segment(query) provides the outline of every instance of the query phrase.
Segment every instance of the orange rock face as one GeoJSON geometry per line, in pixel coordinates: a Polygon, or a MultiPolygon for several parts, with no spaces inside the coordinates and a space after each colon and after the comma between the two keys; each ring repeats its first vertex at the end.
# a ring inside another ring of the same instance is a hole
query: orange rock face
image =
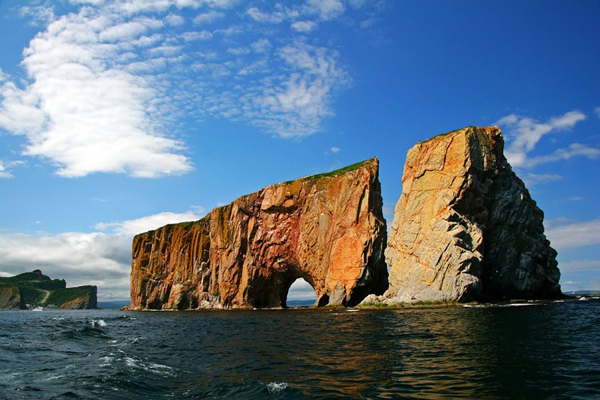
{"type": "Polygon", "coordinates": [[[289,288],[297,278],[302,277],[315,289],[318,305],[355,305],[369,294],[383,294],[388,285],[384,254],[386,239],[386,226],[383,218],[377,158],[337,171],[270,186],[255,193],[239,198],[229,205],[215,209],[199,221],[169,225],[134,237],[131,282],[131,309],[171,309],[271,307],[285,307],[289,288]]]}

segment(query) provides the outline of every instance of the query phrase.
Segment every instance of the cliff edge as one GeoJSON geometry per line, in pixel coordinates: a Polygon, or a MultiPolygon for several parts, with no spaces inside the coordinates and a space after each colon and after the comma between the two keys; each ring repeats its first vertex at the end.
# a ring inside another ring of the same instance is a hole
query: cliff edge
{"type": "Polygon", "coordinates": [[[384,259],[386,240],[386,225],[382,213],[382,201],[378,176],[378,159],[372,159],[336,171],[269,186],[257,192],[240,198],[226,206],[214,209],[200,221],[168,225],[136,236],[132,244],[131,309],[169,309],[285,307],[289,288],[296,279],[302,277],[315,289],[318,305],[355,305],[370,293],[381,294],[388,288],[388,274],[384,259]]]}
{"type": "Polygon", "coordinates": [[[543,215],[521,180],[515,175],[503,154],[504,140],[498,127],[469,127],[431,138],[416,145],[408,151],[402,181],[403,190],[396,207],[385,257],[390,268],[390,287],[386,295],[386,303],[438,301],[492,301],[510,298],[557,298],[562,296],[559,284],[560,273],[557,267],[556,254],[544,234],[543,215]]]}

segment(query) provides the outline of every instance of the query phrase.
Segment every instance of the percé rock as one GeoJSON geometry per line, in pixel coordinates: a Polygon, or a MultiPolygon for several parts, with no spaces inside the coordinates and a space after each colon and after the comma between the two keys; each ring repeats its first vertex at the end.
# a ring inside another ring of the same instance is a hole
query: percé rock
{"type": "Polygon", "coordinates": [[[416,145],[408,151],[402,182],[402,193],[397,205],[386,252],[386,259],[390,269],[390,287],[386,295],[386,303],[437,301],[492,301],[510,298],[557,298],[562,296],[559,284],[560,273],[557,267],[556,253],[544,234],[543,213],[532,199],[524,184],[513,172],[503,153],[504,142],[499,127],[469,127],[432,138],[416,145]]]}
{"type": "Polygon", "coordinates": [[[21,292],[18,286],[8,286],[6,287],[0,287],[0,310],[17,310],[26,308],[25,302],[21,294],[21,292]]]}
{"type": "Polygon", "coordinates": [[[382,294],[388,287],[388,274],[384,259],[386,239],[386,225],[383,217],[377,159],[372,159],[334,172],[269,186],[255,193],[241,197],[229,205],[215,209],[199,221],[169,225],[135,236],[132,247],[131,300],[130,309],[262,308],[285,307],[289,288],[296,279],[302,277],[315,289],[318,305],[356,305],[369,293],[382,294]]]}

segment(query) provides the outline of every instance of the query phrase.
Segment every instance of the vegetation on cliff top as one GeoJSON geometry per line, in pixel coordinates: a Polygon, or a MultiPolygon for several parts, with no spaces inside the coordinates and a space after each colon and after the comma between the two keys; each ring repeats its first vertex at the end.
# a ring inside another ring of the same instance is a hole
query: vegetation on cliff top
{"type": "MultiPolygon", "coordinates": [[[[343,168],[328,172],[312,175],[304,177],[297,179],[298,180],[303,180],[314,181],[318,180],[322,178],[339,176],[358,169],[365,165],[373,162],[376,158],[372,158],[367,160],[353,164],[343,168]]],[[[296,180],[289,181],[284,182],[288,184],[295,182],[296,180]]]]}
{"type": "Polygon", "coordinates": [[[39,270],[25,273],[10,277],[0,277],[0,287],[17,287],[25,303],[33,306],[42,305],[53,305],[60,307],[65,303],[76,299],[86,297],[90,299],[90,304],[96,305],[96,292],[97,290],[95,286],[83,286],[70,288],[66,288],[66,281],[63,279],[52,279],[44,274],[39,270]]]}

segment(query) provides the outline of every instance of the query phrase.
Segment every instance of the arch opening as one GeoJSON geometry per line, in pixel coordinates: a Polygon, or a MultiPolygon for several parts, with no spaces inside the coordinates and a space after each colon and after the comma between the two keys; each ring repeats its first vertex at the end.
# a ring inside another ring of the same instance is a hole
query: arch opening
{"type": "Polygon", "coordinates": [[[283,300],[284,307],[306,307],[315,305],[317,301],[317,295],[311,284],[303,277],[299,277],[289,286],[285,298],[283,300]]]}

